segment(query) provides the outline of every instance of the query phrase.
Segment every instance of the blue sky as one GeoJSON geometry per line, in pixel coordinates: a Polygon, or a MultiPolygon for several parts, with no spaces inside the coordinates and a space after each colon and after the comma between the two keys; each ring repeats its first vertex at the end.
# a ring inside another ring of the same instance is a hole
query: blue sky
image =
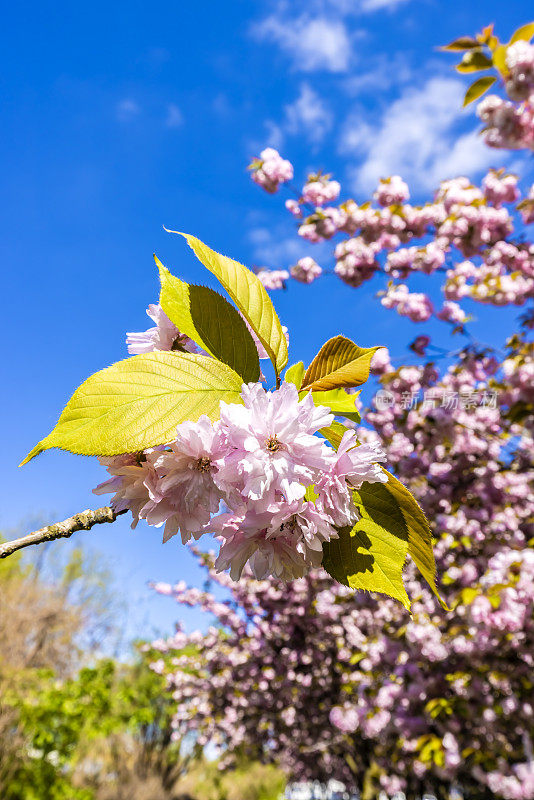
{"type": "MultiPolygon", "coordinates": [[[[436,51],[437,46],[494,21],[503,39],[529,18],[529,2],[406,0],[309,0],[305,2],[122,2],[81,4],[58,1],[8,5],[4,15],[5,40],[0,54],[3,103],[0,203],[4,298],[2,408],[3,445],[0,529],[29,528],[31,518],[51,522],[98,503],[90,489],[104,477],[95,460],[50,451],[19,471],[17,463],[50,429],[71,393],[89,374],[125,356],[124,331],[146,329],[145,307],[158,298],[152,251],[185,280],[210,283],[183,243],[163,231],[162,225],[192,232],[210,245],[249,264],[285,267],[306,251],[283,207],[283,197],[269,198],[249,181],[245,164],[268,143],[294,162],[298,181],[313,167],[333,171],[348,195],[364,201],[380,176],[398,172],[410,183],[415,199],[425,199],[438,180],[463,173],[477,179],[488,166],[504,163],[504,154],[487,150],[476,135],[476,120],[460,108],[466,81],[452,72],[452,59],[436,51]]],[[[291,328],[291,360],[310,359],[327,336],[342,332],[364,345],[389,343],[393,355],[404,356],[404,344],[423,330],[368,301],[377,283],[353,292],[331,276],[308,288],[295,285],[274,297],[282,321],[291,328]]],[[[141,525],[132,533],[125,519],[80,536],[109,562],[129,609],[126,628],[139,634],[170,630],[177,611],[170,601],[154,596],[146,587],[147,580],[203,580],[190,555],[173,541],[162,547],[159,532],[141,525]]],[[[473,329],[487,342],[503,339],[491,311],[473,329]]],[[[193,612],[184,615],[189,626],[200,622],[193,612]]]]}

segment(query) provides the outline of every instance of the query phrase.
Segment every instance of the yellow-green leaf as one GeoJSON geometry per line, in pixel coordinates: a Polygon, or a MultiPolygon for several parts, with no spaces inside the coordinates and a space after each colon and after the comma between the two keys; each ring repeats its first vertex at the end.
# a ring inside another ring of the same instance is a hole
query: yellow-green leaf
{"type": "Polygon", "coordinates": [[[464,98],[463,107],[465,107],[482,96],[497,80],[495,76],[485,76],[476,80],[468,89],[464,98]]]}
{"type": "Polygon", "coordinates": [[[330,426],[320,429],[319,432],[323,437],[327,439],[334,448],[337,451],[344,434],[351,429],[335,420],[330,426]]]}
{"type": "Polygon", "coordinates": [[[429,585],[443,607],[447,610],[447,606],[440,596],[436,584],[436,568],[434,555],[432,547],[432,538],[430,528],[423,511],[409,490],[393,475],[384,469],[388,477],[385,487],[396,502],[404,519],[408,536],[408,553],[413,559],[418,569],[429,585]]]}
{"type": "Polygon", "coordinates": [[[323,545],[323,567],[337,581],[352,588],[382,593],[400,601],[406,609],[410,610],[410,602],[403,583],[402,573],[408,549],[408,536],[405,522],[399,507],[383,483],[372,484],[364,483],[358,493],[354,492],[355,501],[360,510],[361,518],[352,528],[348,527],[338,529],[339,539],[333,539],[323,545]]]}
{"type": "Polygon", "coordinates": [[[355,405],[356,399],[358,393],[350,394],[343,387],[326,391],[312,391],[312,397],[315,405],[328,406],[335,416],[342,416],[354,422],[358,422],[362,419],[355,405]]]}
{"type": "Polygon", "coordinates": [[[301,361],[294,364],[287,369],[284,377],[284,381],[291,383],[295,385],[297,389],[301,389],[305,369],[304,367],[304,363],[301,361]]]}
{"type": "Polygon", "coordinates": [[[186,420],[196,421],[203,413],[214,420],[218,418],[220,400],[239,404],[242,378],[228,366],[210,357],[185,353],[155,351],[129,358],[92,375],[76,390],[63,411],[57,424],[50,434],[37,445],[24,460],[23,465],[44,450],[56,447],[79,454],[109,456],[138,451],[172,441],[175,437],[177,425],[186,420]]]}
{"type": "Polygon", "coordinates": [[[489,69],[493,66],[493,61],[480,50],[472,50],[466,53],[465,53],[460,64],[456,66],[456,70],[461,73],[468,73],[482,70],[489,69]]]}
{"type": "Polygon", "coordinates": [[[194,236],[176,231],[169,231],[183,236],[200,261],[221,283],[258,337],[268,354],[278,376],[286,365],[288,360],[287,342],[275,309],[262,283],[254,273],[238,262],[214,251],[194,236]]]}
{"type": "Polygon", "coordinates": [[[444,51],[453,51],[459,52],[479,47],[479,42],[475,38],[468,36],[458,38],[447,45],[441,47],[440,49],[444,51]]]}
{"type": "Polygon", "coordinates": [[[534,22],[532,22],[524,25],[517,29],[512,36],[510,40],[510,44],[512,44],[519,40],[530,41],[534,35],[534,22]]]}
{"type": "Polygon", "coordinates": [[[508,69],[506,65],[506,57],[507,49],[506,45],[500,45],[493,51],[493,63],[494,67],[498,70],[501,75],[506,76],[508,73],[508,69]]]}
{"type": "Polygon", "coordinates": [[[327,341],[313,360],[304,376],[302,389],[316,391],[325,391],[345,387],[354,387],[362,384],[369,378],[370,364],[373,355],[379,347],[361,348],[348,338],[339,335],[327,341]]]}
{"type": "Polygon", "coordinates": [[[161,284],[160,305],[171,321],[185,334],[211,355],[229,366],[242,377],[245,383],[259,381],[260,369],[257,348],[243,319],[234,307],[223,297],[208,287],[187,284],[171,274],[155,255],[154,257],[159,270],[161,284]]]}

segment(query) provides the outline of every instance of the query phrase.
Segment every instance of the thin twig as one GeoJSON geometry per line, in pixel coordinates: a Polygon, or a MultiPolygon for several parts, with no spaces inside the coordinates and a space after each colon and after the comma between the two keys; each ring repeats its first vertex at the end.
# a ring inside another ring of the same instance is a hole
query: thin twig
{"type": "Polygon", "coordinates": [[[117,512],[110,507],[104,507],[94,510],[86,510],[65,520],[40,529],[25,536],[0,545],[0,559],[4,558],[25,547],[50,541],[60,538],[68,538],[74,533],[81,530],[90,530],[95,524],[114,522],[120,514],[126,513],[126,510],[117,512]]]}

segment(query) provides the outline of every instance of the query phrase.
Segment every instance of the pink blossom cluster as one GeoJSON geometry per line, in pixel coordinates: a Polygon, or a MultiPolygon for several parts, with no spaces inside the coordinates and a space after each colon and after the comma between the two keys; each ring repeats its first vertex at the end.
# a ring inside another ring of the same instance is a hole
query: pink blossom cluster
{"type": "Polygon", "coordinates": [[[322,269],[313,258],[307,256],[299,259],[290,269],[291,277],[302,283],[309,284],[318,278],[322,273],[322,269]]]}
{"type": "Polygon", "coordinates": [[[188,337],[180,332],[163,311],[158,304],[150,304],[146,312],[150,319],[155,322],[155,326],[143,332],[133,332],[127,333],[126,341],[128,352],[132,355],[140,354],[158,350],[164,351],[173,350],[181,350],[194,353],[199,351],[195,343],[188,337]]]}
{"type": "Polygon", "coordinates": [[[257,581],[247,573],[238,584],[216,571],[212,556],[199,554],[213,582],[231,591],[231,599],[220,605],[213,595],[182,586],[157,588],[181,603],[191,603],[216,617],[217,623],[203,634],[193,633],[187,641],[195,645],[193,656],[176,655],[172,636],[168,643],[166,677],[177,702],[174,724],[177,738],[193,730],[206,742],[219,743],[225,765],[244,752],[251,757],[276,758],[294,779],[322,779],[333,774],[355,789],[368,779],[371,752],[381,788],[394,786],[412,798],[431,790],[444,797],[452,784],[459,785],[467,798],[490,791],[500,798],[534,798],[530,781],[528,739],[534,736],[534,712],[529,682],[534,664],[534,560],[525,543],[534,535],[533,452],[532,426],[516,426],[514,410],[532,401],[532,383],[527,374],[534,365],[534,350],[520,340],[510,344],[508,373],[524,371],[512,395],[495,357],[469,350],[440,377],[432,365],[394,369],[386,353],[378,351],[373,360],[395,402],[389,409],[373,409],[369,415],[375,430],[359,429],[361,442],[386,441],[388,460],[416,494],[434,528],[438,569],[450,611],[439,612],[429,590],[417,588],[415,572],[408,564],[405,577],[416,599],[410,621],[393,601],[350,591],[316,570],[285,585],[271,580],[257,581]],[[434,389],[438,398],[491,389],[499,393],[498,407],[445,407],[405,409],[404,393],[434,389]]]}
{"type": "MultiPolygon", "coordinates": [[[[273,392],[267,392],[260,383],[244,385],[241,392],[242,404],[220,403],[220,418],[215,423],[205,416],[178,424],[175,439],[166,445],[138,453],[100,459],[112,477],[94,489],[95,494],[114,493],[111,504],[117,511],[131,510],[134,528],[141,518],[154,527],[164,526],[163,542],[180,532],[183,544],[206,533],[216,533],[222,545],[215,565],[219,571],[229,569],[231,577],[238,581],[246,564],[258,580],[271,575],[284,580],[300,577],[322,563],[323,543],[338,537],[336,526],[352,525],[359,517],[351,492],[365,482],[384,482],[388,479],[378,463],[386,458],[376,444],[359,446],[355,430],[346,432],[337,452],[316,432],[330,425],[334,418],[328,407],[315,405],[310,392],[300,401],[295,385],[285,382],[273,392]],[[314,500],[306,499],[306,488],[314,486],[314,500]]],[[[144,352],[156,349],[173,349],[180,334],[159,306],[151,306],[148,313],[158,325],[144,334],[129,334],[127,339],[144,352]]]]}
{"type": "Polygon", "coordinates": [[[518,206],[522,219],[525,224],[529,224],[534,222],[534,183],[530,188],[527,196],[518,206]]]}
{"type": "MultiPolygon", "coordinates": [[[[341,235],[334,248],[334,273],[355,289],[381,272],[406,282],[416,274],[432,275],[447,271],[446,296],[447,301],[458,301],[465,298],[486,304],[499,305],[521,305],[534,296],[534,250],[513,235],[515,222],[512,206],[519,210],[524,221],[534,220],[534,199],[528,195],[521,203],[517,176],[500,169],[490,169],[478,188],[465,176],[443,181],[431,202],[416,207],[408,203],[409,189],[399,176],[382,180],[373,196],[379,207],[349,199],[337,205],[316,205],[311,215],[303,216],[303,209],[310,199],[303,190],[298,200],[286,200],[286,206],[299,221],[297,234],[311,243],[319,243],[341,235]],[[468,264],[471,274],[465,274],[468,264]]],[[[288,270],[260,270],[260,276],[269,289],[286,288],[289,276],[301,282],[311,282],[321,274],[307,255],[288,270]]],[[[386,301],[385,307],[409,310],[414,303],[413,319],[425,320],[430,300],[423,301],[420,292],[421,304],[409,300],[407,306],[386,301]]],[[[335,183],[335,191],[330,198],[325,194],[315,199],[328,203],[337,194],[339,184],[318,173],[306,185],[320,188],[335,183]]]]}
{"type": "Polygon", "coordinates": [[[410,195],[409,188],[399,175],[395,175],[381,180],[374,196],[380,206],[386,207],[392,205],[402,205],[409,199],[410,195]]]}
{"type": "Polygon", "coordinates": [[[486,144],[495,148],[518,149],[534,149],[534,105],[530,100],[520,105],[515,104],[494,94],[490,94],[481,101],[477,108],[477,114],[485,126],[482,131],[486,144]]]}
{"type": "Polygon", "coordinates": [[[534,296],[534,245],[516,244],[500,241],[487,251],[485,261],[478,266],[472,260],[459,262],[454,268],[447,271],[444,291],[447,299],[454,300],[469,298],[482,303],[497,305],[522,305],[534,296]]]}
{"type": "Polygon", "coordinates": [[[253,160],[250,166],[252,180],[268,192],[275,193],[282,183],[289,181],[293,178],[293,165],[287,160],[282,158],[275,148],[268,147],[261,152],[259,158],[253,160]]]}
{"type": "MultiPolygon", "coordinates": [[[[520,328],[495,352],[473,342],[446,358],[445,367],[424,357],[431,344],[427,335],[417,336],[411,351],[426,361],[399,365],[386,349],[377,350],[370,367],[390,401],[386,407],[375,398],[366,417],[372,428],[359,428],[358,441],[373,448],[383,444],[392,469],[417,497],[433,529],[438,576],[449,610],[438,610],[430,590],[417,582],[414,565],[407,563],[404,576],[409,593],[416,598],[410,620],[395,602],[334,584],[320,568],[285,584],[270,578],[258,581],[246,570],[238,584],[215,569],[215,556],[196,552],[216,589],[231,593],[221,608],[211,591],[196,594],[182,585],[157,589],[184,604],[193,603],[215,617],[215,626],[158,644],[154,651],[176,700],[175,737],[194,732],[202,744],[217,743],[225,766],[245,756],[281,763],[290,778],[308,780],[338,778],[355,790],[405,792],[409,800],[429,792],[438,797],[450,797],[452,787],[460,788],[465,799],[534,800],[534,706],[531,687],[534,664],[534,566],[532,556],[534,533],[534,346],[525,333],[533,319],[525,314],[520,328]]],[[[335,245],[336,274],[349,284],[358,287],[381,271],[407,282],[413,273],[446,273],[443,288],[446,300],[436,316],[455,325],[464,325],[463,298],[498,307],[525,304],[533,298],[533,244],[518,233],[516,207],[526,223],[534,220],[534,194],[519,203],[516,177],[491,169],[479,188],[465,177],[444,181],[433,199],[421,206],[410,205],[402,180],[381,181],[375,196],[378,207],[350,200],[317,209],[304,219],[302,197],[289,202],[289,210],[299,218],[298,234],[313,242],[341,236],[335,245]]],[[[484,140],[493,147],[534,148],[534,119],[531,82],[532,46],[507,47],[509,101],[490,95],[478,109],[486,124],[484,140]]],[[[510,317],[502,313],[499,323],[505,332],[510,317]]],[[[395,308],[413,292],[403,290],[395,308]]]]}
{"type": "Polygon", "coordinates": [[[180,531],[183,544],[208,532],[215,532],[222,542],[216,565],[219,570],[229,569],[233,579],[238,580],[246,563],[258,580],[272,575],[285,580],[301,576],[322,563],[322,543],[338,536],[335,526],[352,525],[358,517],[351,490],[364,482],[387,481],[386,475],[376,463],[385,459],[377,446],[358,445],[355,431],[346,433],[337,453],[322,439],[313,434],[332,423],[333,417],[328,408],[315,405],[310,394],[300,401],[294,384],[284,383],[279,389],[269,393],[259,384],[250,384],[242,388],[243,405],[221,403],[220,420],[213,423],[204,415],[196,422],[184,422],[178,426],[176,439],[167,446],[137,454],[101,459],[112,477],[94,490],[98,494],[114,492],[111,505],[118,510],[131,509],[134,528],[141,518],[156,527],[164,526],[164,542],[180,531]],[[306,488],[314,485],[317,496],[314,502],[305,499],[306,488]],[[218,514],[221,502],[228,510],[218,514]]]}
{"type": "Polygon", "coordinates": [[[506,75],[504,81],[504,88],[509,99],[504,99],[495,94],[488,95],[478,104],[477,113],[485,125],[482,133],[487,144],[491,147],[513,149],[534,149],[534,45],[524,40],[520,39],[507,47],[505,58],[506,75]]]}
{"type": "Polygon", "coordinates": [[[339,182],[331,180],[329,176],[318,173],[308,176],[308,180],[302,190],[302,197],[303,201],[314,206],[322,206],[328,203],[334,202],[338,197],[341,188],[339,182]]]}
{"type": "Polygon", "coordinates": [[[263,285],[268,290],[277,290],[285,287],[285,282],[289,279],[290,275],[287,270],[270,270],[267,268],[262,268],[257,271],[257,276],[263,285]]]}
{"type": "Polygon", "coordinates": [[[485,198],[494,206],[498,207],[505,203],[515,203],[519,198],[520,194],[518,188],[518,177],[512,174],[506,173],[504,169],[496,170],[491,168],[482,181],[482,186],[485,198]]]}
{"type": "Polygon", "coordinates": [[[390,284],[386,292],[381,300],[382,305],[387,308],[392,308],[396,309],[399,315],[408,317],[415,322],[423,322],[428,320],[433,314],[433,305],[429,297],[423,293],[410,293],[406,284],[390,284]]]}
{"type": "Polygon", "coordinates": [[[436,317],[441,320],[453,323],[457,325],[463,325],[467,320],[467,316],[459,304],[453,301],[445,300],[442,307],[436,314],[436,317]]]}
{"type": "Polygon", "coordinates": [[[534,94],[534,45],[529,42],[520,39],[511,45],[507,47],[505,61],[508,72],[505,81],[505,89],[507,94],[513,101],[520,102],[527,100],[534,94]]]}
{"type": "Polygon", "coordinates": [[[371,278],[378,268],[377,255],[379,249],[376,244],[366,244],[362,237],[353,237],[338,244],[335,249],[336,262],[335,273],[346,283],[355,288],[371,278]]]}

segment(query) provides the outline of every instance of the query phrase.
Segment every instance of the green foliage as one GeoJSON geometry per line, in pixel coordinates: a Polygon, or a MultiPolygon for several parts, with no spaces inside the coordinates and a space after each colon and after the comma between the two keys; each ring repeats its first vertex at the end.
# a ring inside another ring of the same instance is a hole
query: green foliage
{"type": "Polygon", "coordinates": [[[510,45],[520,40],[529,41],[534,37],[534,22],[532,22],[524,25],[517,29],[512,36],[510,40],[510,45]]]}
{"type": "Polygon", "coordinates": [[[289,367],[286,372],[284,378],[285,382],[292,383],[296,386],[297,390],[301,388],[305,369],[304,364],[301,360],[295,364],[289,367]]]}
{"type": "Polygon", "coordinates": [[[320,429],[321,435],[328,440],[333,447],[337,450],[344,434],[351,429],[337,421],[334,421],[329,427],[320,429]]]}
{"type": "Polygon", "coordinates": [[[180,331],[190,338],[204,350],[233,369],[246,383],[258,381],[260,373],[259,361],[257,349],[243,318],[229,302],[216,292],[204,286],[190,285],[173,276],[163,265],[155,255],[154,257],[159,270],[161,288],[159,303],[163,310],[180,331]]]}
{"type": "Polygon", "coordinates": [[[281,373],[288,360],[287,342],[274,307],[264,287],[256,275],[239,262],[215,252],[195,237],[175,231],[185,237],[197,257],[219,280],[258,337],[270,357],[277,375],[281,373]]]}
{"type": "Polygon", "coordinates": [[[464,54],[460,63],[456,67],[457,71],[461,73],[469,73],[489,69],[493,66],[493,60],[490,58],[480,50],[471,50],[464,54]]]}
{"type": "Polygon", "coordinates": [[[93,375],[80,386],[69,401],[53,431],[34,448],[21,464],[26,463],[45,449],[56,447],[79,454],[108,456],[138,451],[171,441],[175,435],[176,426],[186,420],[196,421],[203,413],[212,419],[218,418],[220,400],[232,403],[240,403],[241,378],[228,366],[208,357],[186,353],[156,351],[139,355],[117,363],[93,375]]]}
{"type": "Polygon", "coordinates": [[[436,584],[436,568],[432,545],[431,531],[427,520],[421,508],[409,490],[393,475],[386,470],[384,470],[388,477],[388,481],[386,485],[387,490],[396,502],[401,512],[408,534],[408,552],[411,557],[443,607],[447,609],[446,605],[439,595],[436,584]]]}
{"type": "MultiPolygon", "coordinates": [[[[508,70],[506,63],[507,48],[512,44],[520,40],[530,41],[534,35],[534,23],[528,23],[517,29],[512,36],[508,44],[502,44],[493,32],[493,25],[487,26],[475,37],[467,36],[461,37],[439,49],[451,52],[465,52],[456,68],[457,71],[465,74],[494,68],[502,77],[506,77],[508,70]]],[[[491,85],[495,82],[496,78],[485,77],[476,81],[468,88],[464,101],[464,107],[483,95],[491,85]]]]}
{"type": "Polygon", "coordinates": [[[348,338],[339,335],[327,341],[322,347],[311,363],[304,376],[302,388],[307,390],[318,391],[326,391],[343,387],[354,387],[363,384],[369,377],[371,358],[379,347],[361,348],[348,338]]]}
{"type": "Polygon", "coordinates": [[[468,89],[464,97],[463,108],[481,97],[497,80],[495,76],[485,76],[476,80],[468,89]]]}
{"type": "Polygon", "coordinates": [[[344,388],[338,388],[325,391],[312,391],[312,397],[316,405],[328,406],[334,415],[344,417],[354,422],[360,422],[361,418],[355,404],[358,393],[348,393],[344,388]]]}
{"type": "Polygon", "coordinates": [[[120,664],[110,659],[104,659],[92,667],[84,667],[72,678],[61,680],[49,669],[26,674],[26,681],[5,698],[18,713],[18,726],[27,743],[28,756],[20,759],[2,795],[3,800],[41,800],[46,797],[55,800],[92,800],[95,792],[76,774],[84,772],[83,765],[86,759],[91,761],[101,742],[116,737],[128,738],[130,750],[136,741],[149,737],[144,747],[151,747],[165,739],[168,759],[172,762],[179,762],[179,745],[171,743],[172,698],[165,691],[164,679],[150,670],[144,660],[133,664],[120,664]]]}
{"type": "MultiPolygon", "coordinates": [[[[270,299],[258,277],[239,262],[217,253],[189,234],[182,234],[202,264],[217,277],[242,315],[224,297],[206,287],[187,284],[171,274],[155,255],[161,282],[160,305],[175,326],[210,355],[199,355],[181,351],[179,340],[174,351],[155,351],[135,356],[115,364],[91,376],[73,394],[54,429],[25,457],[24,464],[45,449],[56,447],[80,454],[110,456],[141,451],[173,441],[177,425],[187,420],[196,421],[204,414],[214,421],[219,416],[220,402],[239,403],[242,383],[259,380],[259,357],[252,330],[271,358],[279,386],[280,375],[288,360],[286,337],[270,299]]],[[[361,520],[353,529],[342,529],[338,540],[325,545],[325,566],[332,576],[348,586],[387,593],[410,608],[401,575],[406,554],[410,553],[436,594],[435,568],[428,525],[414,497],[391,475],[387,485],[364,485],[354,497],[361,508],[361,520]]],[[[310,392],[314,403],[329,407],[334,415],[360,422],[355,395],[346,390],[363,384],[369,377],[371,360],[378,347],[363,348],[340,334],[324,344],[306,370],[301,360],[287,369],[284,379],[298,388],[301,397],[310,392]]],[[[337,422],[320,433],[337,448],[347,428],[337,422]]],[[[480,47],[468,51],[462,62],[478,63],[480,47]]]]}
{"type": "Polygon", "coordinates": [[[201,761],[193,767],[187,775],[178,782],[176,789],[178,794],[196,800],[279,800],[283,795],[286,783],[286,779],[282,771],[274,765],[266,765],[258,763],[245,761],[236,768],[229,771],[221,772],[217,762],[201,761]]]}
{"type": "MultiPolygon", "coordinates": [[[[339,539],[323,544],[323,566],[334,579],[352,588],[381,592],[399,600],[409,611],[410,603],[403,584],[402,573],[407,554],[411,557],[443,607],[448,608],[440,596],[436,584],[436,569],[430,528],[422,510],[410,491],[392,474],[384,470],[388,478],[387,483],[364,483],[359,491],[354,491],[354,500],[361,518],[352,529],[348,527],[338,529],[339,539]]],[[[335,421],[329,428],[321,429],[320,433],[337,449],[345,432],[350,429],[335,421]]]]}
{"type": "Polygon", "coordinates": [[[460,37],[448,44],[439,49],[446,51],[461,52],[479,47],[479,43],[476,38],[468,36],[463,36],[465,37],[460,37]]]}
{"type": "Polygon", "coordinates": [[[409,611],[410,602],[403,583],[402,572],[408,549],[408,534],[402,512],[384,485],[364,483],[359,491],[354,491],[354,499],[360,513],[360,519],[353,528],[345,527],[338,530],[339,538],[323,544],[323,567],[337,581],[354,589],[380,592],[400,601],[409,611]]]}

